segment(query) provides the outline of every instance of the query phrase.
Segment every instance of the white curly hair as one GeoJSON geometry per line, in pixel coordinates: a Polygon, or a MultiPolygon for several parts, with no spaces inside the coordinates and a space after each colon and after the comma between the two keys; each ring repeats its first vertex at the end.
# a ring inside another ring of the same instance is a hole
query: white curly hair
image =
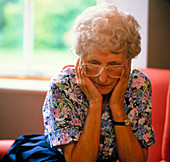
{"type": "Polygon", "coordinates": [[[126,49],[126,58],[133,58],[139,54],[141,50],[141,38],[139,32],[140,27],[138,23],[132,15],[124,13],[118,10],[115,5],[111,4],[103,4],[101,5],[93,6],[86,9],[82,14],[78,16],[75,22],[74,29],[74,38],[73,45],[72,49],[76,54],[81,56],[89,53],[94,51],[96,49],[103,51],[105,53],[111,52],[116,54],[121,52],[126,49]]]}

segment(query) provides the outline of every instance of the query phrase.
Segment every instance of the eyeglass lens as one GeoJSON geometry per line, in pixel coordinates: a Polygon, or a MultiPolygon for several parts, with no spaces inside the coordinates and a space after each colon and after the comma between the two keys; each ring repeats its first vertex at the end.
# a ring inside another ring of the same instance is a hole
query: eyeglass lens
{"type": "MultiPolygon", "coordinates": [[[[85,65],[83,66],[83,70],[85,74],[85,75],[90,76],[98,76],[102,70],[102,67],[101,66],[91,65],[85,65]]],[[[124,67],[122,66],[109,66],[105,68],[106,71],[108,75],[113,77],[117,77],[121,76],[122,71],[124,67]]]]}

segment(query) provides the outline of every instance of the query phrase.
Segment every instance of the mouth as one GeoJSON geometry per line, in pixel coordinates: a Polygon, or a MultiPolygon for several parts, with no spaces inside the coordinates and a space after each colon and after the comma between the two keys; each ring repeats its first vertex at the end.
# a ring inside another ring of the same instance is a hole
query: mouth
{"type": "Polygon", "coordinates": [[[98,84],[96,82],[96,87],[102,88],[106,88],[110,87],[110,85],[106,85],[98,84]]]}

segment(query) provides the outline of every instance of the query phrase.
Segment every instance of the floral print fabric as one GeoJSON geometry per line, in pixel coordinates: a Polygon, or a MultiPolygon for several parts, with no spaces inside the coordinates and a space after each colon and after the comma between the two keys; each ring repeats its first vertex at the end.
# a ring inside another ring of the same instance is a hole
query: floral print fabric
{"type": "MultiPolygon", "coordinates": [[[[67,144],[74,141],[78,141],[84,126],[87,113],[88,109],[88,102],[85,96],[77,84],[76,81],[75,68],[65,68],[56,78],[52,78],[50,85],[49,90],[46,97],[43,108],[43,113],[45,129],[45,134],[49,136],[50,143],[51,147],[67,144]]],[[[147,148],[155,143],[155,141],[151,118],[151,102],[152,96],[151,85],[149,80],[146,75],[139,70],[133,68],[129,77],[129,81],[127,89],[125,95],[124,104],[125,110],[129,119],[131,123],[130,125],[133,132],[138,140],[140,144],[143,148],[147,148]]],[[[116,147],[115,141],[116,141],[114,130],[114,126],[111,111],[108,104],[105,109],[102,115],[99,150],[98,153],[98,160],[112,159],[117,160],[116,147]]]]}

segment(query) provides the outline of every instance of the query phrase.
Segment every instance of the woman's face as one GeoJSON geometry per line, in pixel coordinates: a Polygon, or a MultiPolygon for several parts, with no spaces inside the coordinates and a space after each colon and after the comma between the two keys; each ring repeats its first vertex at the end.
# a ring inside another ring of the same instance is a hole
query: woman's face
{"type": "MultiPolygon", "coordinates": [[[[125,66],[126,61],[125,52],[124,52],[117,54],[110,53],[106,54],[102,54],[104,53],[98,51],[91,53],[86,56],[87,57],[82,58],[83,61],[84,59],[87,64],[92,64],[99,65],[103,67],[106,67],[110,65],[123,65],[125,66]]],[[[93,83],[103,96],[104,95],[109,94],[115,86],[117,83],[119,79],[117,78],[112,78],[108,76],[105,70],[103,70],[100,74],[99,76],[93,77],[89,77],[93,83]]]]}

